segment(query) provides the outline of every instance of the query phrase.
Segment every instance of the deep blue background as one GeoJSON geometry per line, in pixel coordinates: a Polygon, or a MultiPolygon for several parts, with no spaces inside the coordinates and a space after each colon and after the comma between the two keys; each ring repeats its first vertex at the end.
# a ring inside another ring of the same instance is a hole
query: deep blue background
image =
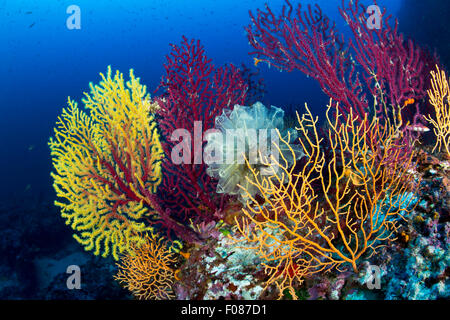
{"type": "MultiPolygon", "coordinates": [[[[47,144],[57,117],[66,104],[67,96],[80,100],[90,81],[99,82],[98,72],[105,72],[108,65],[125,73],[132,67],[152,93],[163,72],[164,57],[170,50],[169,43],[179,43],[182,35],[200,39],[208,55],[216,65],[232,62],[240,67],[241,62],[253,67],[252,58],[247,54],[250,50],[243,27],[249,24],[248,9],[263,8],[265,0],[133,0],[129,1],[83,0],[59,1],[53,0],[0,0],[0,131],[0,196],[6,200],[26,194],[42,194],[46,197],[54,197],[50,181],[51,161],[47,144]],[[81,9],[81,30],[67,30],[66,25],[66,7],[76,3],[81,9]]],[[[323,114],[327,99],[314,81],[297,72],[288,74],[259,65],[267,87],[266,101],[280,107],[289,103],[296,103],[301,107],[306,101],[316,114],[323,114]]],[[[337,22],[338,28],[345,28],[337,8],[341,0],[318,0],[324,12],[337,22]]],[[[397,16],[401,7],[401,0],[377,1],[382,6],[387,6],[390,12],[397,16]]],[[[270,0],[271,8],[281,8],[282,0],[270,0]]]]}

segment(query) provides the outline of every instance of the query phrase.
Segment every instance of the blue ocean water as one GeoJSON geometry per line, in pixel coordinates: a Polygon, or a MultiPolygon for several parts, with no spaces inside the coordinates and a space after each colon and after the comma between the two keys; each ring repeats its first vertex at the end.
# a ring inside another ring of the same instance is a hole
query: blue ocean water
{"type": "MultiPolygon", "coordinates": [[[[244,27],[250,24],[248,11],[263,7],[267,1],[272,8],[280,8],[285,0],[132,0],[126,1],[104,0],[0,0],[0,101],[0,208],[13,209],[19,214],[34,215],[32,219],[20,221],[20,228],[26,229],[34,220],[58,213],[56,208],[50,207],[55,199],[55,194],[50,176],[52,167],[48,143],[58,116],[66,105],[68,96],[80,102],[84,92],[89,92],[89,82],[97,83],[100,79],[99,72],[105,73],[109,65],[125,74],[132,68],[151,93],[156,89],[164,71],[165,56],[170,52],[170,44],[180,44],[183,35],[190,39],[199,39],[205,48],[206,54],[216,66],[231,63],[239,67],[242,63],[254,70],[259,69],[259,77],[264,79],[266,92],[263,103],[281,107],[296,105],[301,111],[306,101],[314,114],[323,119],[325,107],[329,99],[322,91],[316,81],[309,79],[299,71],[288,73],[263,65],[255,66],[244,27]],[[66,11],[71,4],[81,8],[81,29],[68,30],[66,22],[70,15],[66,11]]],[[[422,1],[406,0],[377,0],[377,4],[385,8],[395,17],[400,18],[400,31],[415,39],[422,45],[429,47],[441,56],[441,62],[447,67],[450,54],[448,31],[444,30],[449,6],[447,0],[433,0],[425,8],[422,1]]],[[[304,5],[317,3],[345,35],[349,34],[345,24],[338,10],[342,0],[304,0],[304,5]]],[[[42,235],[42,239],[36,239],[36,247],[40,248],[51,242],[55,244],[59,239],[42,235]]],[[[69,237],[68,227],[59,219],[60,224],[69,237]]],[[[26,278],[31,287],[35,280],[26,278]]],[[[363,4],[372,4],[372,0],[364,0],[363,4]]],[[[27,262],[32,261],[33,256],[27,256],[27,262]]],[[[4,293],[1,298],[9,297],[4,293]]],[[[18,298],[17,294],[10,297],[18,298]]]]}

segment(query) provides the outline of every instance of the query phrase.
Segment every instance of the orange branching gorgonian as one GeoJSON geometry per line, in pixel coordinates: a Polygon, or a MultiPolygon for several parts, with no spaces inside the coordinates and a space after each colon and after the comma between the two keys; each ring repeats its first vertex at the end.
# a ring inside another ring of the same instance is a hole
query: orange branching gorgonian
{"type": "MultiPolygon", "coordinates": [[[[317,127],[318,119],[313,117],[306,105],[307,113],[298,118],[299,141],[305,154],[302,164],[288,165],[281,152],[279,161],[272,159],[280,169],[269,175],[262,176],[250,165],[254,178],[250,181],[263,197],[263,201],[249,195],[243,218],[236,220],[236,228],[241,237],[234,240],[254,244],[250,249],[256,250],[263,262],[268,278],[265,286],[276,285],[281,299],[286,288],[296,298],[294,287],[302,283],[305,276],[334,269],[342,271],[348,266],[357,272],[360,257],[369,257],[395,237],[398,229],[398,223],[410,211],[413,195],[410,190],[412,179],[408,173],[412,157],[402,157],[399,141],[401,133],[394,125],[384,124],[376,117],[369,119],[367,114],[362,122],[351,112],[343,122],[337,105],[334,116],[330,119],[331,100],[327,112],[327,140],[320,139],[317,127]],[[325,140],[329,144],[326,157],[322,145],[325,140]]],[[[280,138],[280,143],[289,144],[280,138]]]]}
{"type": "Polygon", "coordinates": [[[171,268],[176,261],[176,257],[164,239],[152,233],[145,236],[145,243],[139,247],[134,248],[133,252],[125,254],[118,263],[119,270],[117,274],[114,278],[117,280],[136,297],[141,300],[166,300],[174,297],[174,293],[172,288],[175,278],[175,270],[171,268]]]}

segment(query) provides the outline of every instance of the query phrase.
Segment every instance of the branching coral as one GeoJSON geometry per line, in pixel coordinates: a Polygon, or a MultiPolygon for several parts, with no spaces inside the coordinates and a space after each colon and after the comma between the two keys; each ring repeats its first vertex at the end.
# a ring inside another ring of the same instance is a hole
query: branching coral
{"type": "Polygon", "coordinates": [[[434,145],[433,153],[436,149],[441,150],[445,150],[450,157],[450,97],[449,86],[445,72],[437,67],[437,71],[431,71],[432,80],[431,81],[432,89],[428,90],[428,95],[430,103],[434,107],[435,113],[435,120],[430,116],[424,118],[434,126],[434,132],[437,138],[435,146],[434,145]]]}
{"type": "Polygon", "coordinates": [[[400,138],[398,129],[387,124],[382,124],[377,117],[369,120],[367,114],[362,121],[356,121],[356,117],[351,110],[345,122],[340,120],[341,115],[336,106],[334,119],[330,119],[331,101],[327,111],[330,159],[325,159],[316,125],[318,120],[308,110],[302,117],[298,116],[300,139],[305,155],[305,163],[301,169],[288,165],[284,157],[279,161],[280,171],[272,176],[262,176],[248,163],[254,177],[250,182],[264,197],[264,201],[258,201],[251,196],[244,211],[244,218],[236,220],[236,227],[243,237],[235,240],[250,242],[263,260],[268,275],[267,286],[274,284],[279,288],[281,298],[284,290],[289,289],[291,295],[295,297],[294,286],[302,282],[304,276],[333,269],[343,270],[347,264],[357,271],[358,260],[364,255],[370,256],[394,237],[400,221],[408,212],[413,197],[405,196],[411,186],[411,178],[407,173],[411,159],[402,157],[396,142],[400,138]],[[391,161],[395,157],[400,161],[391,161]]]}
{"type": "Polygon", "coordinates": [[[176,261],[176,256],[168,247],[167,242],[163,239],[152,233],[145,235],[145,242],[142,246],[134,248],[133,253],[124,255],[118,264],[119,270],[117,274],[114,278],[124,285],[134,296],[141,300],[156,300],[169,299],[174,297],[172,286],[175,279],[175,275],[172,266],[176,261]]]}
{"type": "MultiPolygon", "coordinates": [[[[334,22],[324,14],[318,5],[303,8],[301,2],[295,7],[287,0],[280,13],[273,12],[267,4],[264,10],[258,9],[255,15],[250,11],[251,24],[246,28],[249,44],[255,49],[250,53],[258,61],[286,71],[299,70],[317,81],[327,96],[340,103],[341,118],[345,121],[350,109],[362,120],[372,101],[380,101],[382,93],[390,108],[399,109],[408,98],[413,98],[417,101],[425,97],[424,80],[427,74],[423,59],[435,60],[432,56],[428,55],[411,40],[407,40],[399,31],[397,21],[391,21],[392,16],[382,11],[381,20],[382,28],[371,28],[366,15],[366,6],[358,0],[342,0],[342,5],[339,9],[341,15],[349,27],[351,35],[344,43],[344,35],[338,31],[334,22]],[[367,90],[362,90],[365,84],[367,90]]],[[[404,116],[410,113],[404,112],[404,116]]]]}
{"type": "MultiPolygon", "coordinates": [[[[282,135],[288,138],[284,125],[284,110],[273,106],[268,109],[262,103],[258,102],[251,106],[235,105],[233,109],[225,109],[221,115],[216,117],[215,124],[216,131],[206,134],[204,139],[208,141],[205,147],[205,155],[214,155],[204,161],[210,161],[207,172],[210,176],[218,179],[217,192],[233,195],[238,194],[242,197],[248,193],[253,196],[257,193],[258,189],[248,182],[252,178],[252,174],[245,163],[245,158],[259,171],[264,173],[277,168],[269,168],[265,165],[264,159],[275,155],[280,150],[288,159],[288,163],[293,163],[290,151],[284,144],[280,146],[278,142],[278,130],[283,130],[282,135]],[[246,190],[241,189],[239,185],[244,186],[246,190]]],[[[299,157],[303,154],[295,146],[296,152],[295,157],[299,157]]],[[[295,140],[295,129],[290,134],[290,139],[295,140]]]]}
{"type": "Polygon", "coordinates": [[[79,109],[76,102],[68,99],[69,108],[63,110],[54,130],[55,135],[49,142],[55,172],[51,173],[57,195],[61,200],[54,203],[61,208],[62,215],[76,232],[73,237],[88,250],[94,250],[95,256],[102,252],[104,258],[112,251],[113,258],[118,259],[118,254],[144,242],[138,234],[149,229],[143,222],[143,218],[152,211],[153,194],[161,182],[161,162],[163,154],[153,115],[149,112],[152,104],[144,86],[138,80],[130,69],[130,80],[125,83],[122,74],[117,71],[113,77],[109,66],[106,77],[101,73],[102,80],[99,85],[90,84],[91,94],[85,93],[84,105],[89,114],[79,109]]]}
{"type": "Polygon", "coordinates": [[[345,121],[351,108],[356,121],[362,121],[365,114],[375,111],[380,118],[388,117],[393,109],[396,117],[398,112],[401,116],[398,123],[403,130],[403,141],[397,141],[403,146],[405,157],[409,157],[412,151],[411,140],[416,140],[421,133],[415,130],[421,125],[422,115],[419,106],[423,110],[424,104],[419,102],[426,97],[425,80],[428,76],[430,65],[434,65],[438,60],[410,39],[406,39],[399,31],[398,23],[384,8],[378,18],[383,28],[372,28],[366,14],[367,7],[358,0],[343,0],[339,11],[349,28],[350,36],[345,38],[343,33],[338,31],[334,22],[324,13],[318,5],[303,7],[300,3],[294,6],[286,0],[279,14],[266,5],[262,10],[258,9],[255,15],[250,11],[251,24],[246,28],[249,44],[255,49],[250,53],[258,61],[288,72],[298,70],[317,81],[325,94],[335,101],[339,102],[340,120],[345,121]]]}
{"type": "MultiPolygon", "coordinates": [[[[207,222],[214,219],[214,214],[222,210],[225,198],[215,193],[216,181],[206,174],[206,165],[202,159],[203,133],[213,128],[215,117],[221,114],[222,110],[244,102],[246,95],[247,85],[242,77],[239,69],[230,64],[223,67],[215,67],[206,55],[203,47],[199,41],[189,40],[184,36],[181,45],[173,45],[165,65],[165,73],[160,84],[162,95],[158,101],[161,107],[157,112],[159,116],[158,122],[163,138],[163,150],[168,156],[163,163],[164,177],[160,190],[161,195],[160,200],[168,212],[167,217],[185,223],[190,219],[207,222]],[[183,152],[183,163],[177,163],[170,157],[179,145],[184,145],[183,152]],[[181,129],[186,135],[178,136],[181,129]]],[[[162,220],[161,222],[167,229],[175,231],[178,236],[182,236],[185,230],[174,230],[177,224],[172,221],[162,220]]]]}

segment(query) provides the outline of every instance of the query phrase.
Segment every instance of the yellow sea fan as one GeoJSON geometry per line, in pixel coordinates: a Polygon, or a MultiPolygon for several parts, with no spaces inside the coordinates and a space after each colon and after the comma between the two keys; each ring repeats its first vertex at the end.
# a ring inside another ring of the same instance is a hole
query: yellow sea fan
{"type": "Polygon", "coordinates": [[[135,248],[132,254],[127,254],[123,256],[118,264],[119,270],[117,274],[114,278],[124,285],[133,295],[142,300],[155,299],[153,300],[169,299],[174,297],[172,286],[175,279],[175,270],[172,269],[172,265],[176,262],[176,256],[170,249],[167,242],[153,233],[145,235],[145,243],[141,246],[135,248]]]}
{"type": "Polygon", "coordinates": [[[109,66],[106,76],[101,74],[102,80],[99,85],[90,84],[91,94],[85,93],[84,105],[89,114],[79,109],[76,102],[68,99],[68,108],[64,109],[58,120],[49,144],[55,172],[51,173],[57,195],[61,200],[54,203],[61,208],[61,214],[76,232],[73,236],[88,250],[94,250],[95,256],[101,253],[104,258],[111,252],[116,261],[119,253],[145,241],[137,234],[150,229],[142,222],[142,217],[151,211],[151,197],[161,182],[161,162],[163,155],[155,120],[148,107],[149,96],[146,92],[146,87],[141,85],[130,69],[130,80],[125,84],[122,74],[117,71],[113,77],[109,66]]]}

